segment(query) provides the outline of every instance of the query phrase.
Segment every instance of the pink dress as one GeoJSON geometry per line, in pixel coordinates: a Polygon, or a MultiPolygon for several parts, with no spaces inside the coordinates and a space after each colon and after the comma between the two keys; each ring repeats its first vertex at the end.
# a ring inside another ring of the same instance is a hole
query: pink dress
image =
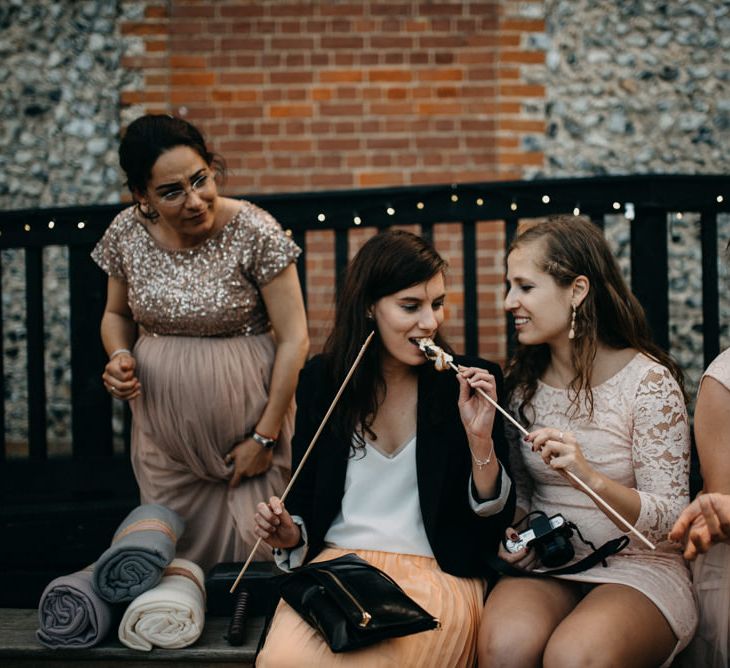
{"type": "MultiPolygon", "coordinates": [[[[593,418],[582,400],[575,411],[567,390],[552,387],[540,382],[526,416],[534,418],[528,428],[552,427],[574,434],[588,463],[606,476],[639,492],[642,509],[635,526],[658,547],[652,552],[634,537],[622,552],[609,558],[607,568],[599,565],[581,573],[561,577],[568,580],[591,583],[616,583],[633,587],[648,597],[664,615],[679,640],[672,657],[690,641],[697,622],[696,604],[690,584],[690,577],[679,547],[668,541],[667,534],[689,499],[690,436],[686,409],[680,389],[666,368],[639,353],[611,378],[593,389],[594,411],[593,418]]],[[[545,465],[538,453],[534,453],[515,428],[510,431],[512,473],[517,489],[517,506],[527,511],[542,510],[550,516],[559,513],[577,525],[585,538],[598,546],[622,533],[594,504],[587,495],[571,486],[565,478],[545,465]]],[[[577,560],[591,551],[574,537],[577,560]]],[[[519,403],[516,396],[510,407],[516,417],[519,403]]]]}
{"type": "MultiPolygon", "coordinates": [[[[727,668],[730,655],[730,545],[721,543],[712,547],[708,553],[699,556],[692,564],[693,583],[699,604],[700,617],[696,636],[690,645],[680,658],[683,666],[703,666],[703,668],[727,668]]],[[[730,390],[730,349],[723,351],[709,366],[702,378],[709,376],[730,390]]]]}
{"type": "MultiPolygon", "coordinates": [[[[127,283],[129,305],[140,332],[134,348],[142,395],[130,403],[133,415],[131,445],[132,463],[143,503],[160,503],[178,512],[186,520],[186,529],[178,545],[178,556],[198,563],[204,570],[221,561],[244,560],[257,537],[252,532],[255,503],[283,491],[290,473],[290,440],[293,427],[293,409],[285,419],[271,469],[264,475],[246,480],[234,490],[227,489],[233,466],[223,461],[230,448],[252,431],[266,404],[275,350],[270,324],[259,290],[298,257],[299,249],[269,214],[245,200],[236,214],[216,233],[194,249],[168,250],[157,244],[137,217],[133,207],[122,211],[113,221],[91,256],[106,273],[127,283]]],[[[256,559],[272,559],[271,550],[259,548],[256,559]]]]}

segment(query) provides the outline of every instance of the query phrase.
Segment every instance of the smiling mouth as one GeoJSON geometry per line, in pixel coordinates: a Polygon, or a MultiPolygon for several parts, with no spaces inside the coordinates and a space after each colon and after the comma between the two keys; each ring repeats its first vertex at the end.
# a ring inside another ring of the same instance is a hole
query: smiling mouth
{"type": "Polygon", "coordinates": [[[520,326],[526,324],[530,319],[526,317],[521,317],[515,316],[513,319],[515,327],[516,326],[520,326]]]}

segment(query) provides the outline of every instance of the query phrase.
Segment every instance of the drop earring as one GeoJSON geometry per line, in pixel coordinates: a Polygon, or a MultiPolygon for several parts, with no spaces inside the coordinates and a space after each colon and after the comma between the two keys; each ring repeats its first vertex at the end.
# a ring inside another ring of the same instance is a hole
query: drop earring
{"type": "Polygon", "coordinates": [[[569,331],[568,336],[569,340],[575,340],[575,327],[577,311],[577,308],[575,304],[571,304],[572,308],[571,322],[569,331]]]}

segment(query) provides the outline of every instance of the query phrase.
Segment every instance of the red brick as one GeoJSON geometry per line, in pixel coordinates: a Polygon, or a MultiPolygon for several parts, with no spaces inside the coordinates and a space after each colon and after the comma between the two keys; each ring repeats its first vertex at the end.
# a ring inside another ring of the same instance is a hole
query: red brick
{"type": "Polygon", "coordinates": [[[164,23],[160,23],[150,22],[140,23],[122,22],[120,29],[122,35],[168,35],[168,26],[164,23]]]}
{"type": "Polygon", "coordinates": [[[507,63],[536,64],[544,64],[545,60],[545,52],[523,51],[501,51],[499,55],[499,61],[507,63]]]}
{"type": "Polygon", "coordinates": [[[182,17],[191,18],[213,18],[215,15],[215,8],[212,3],[189,4],[185,5],[177,2],[170,3],[172,10],[171,17],[174,19],[182,17]]]}
{"type": "Polygon", "coordinates": [[[294,116],[305,117],[309,117],[313,115],[313,110],[312,105],[306,104],[302,104],[298,105],[271,105],[269,112],[269,117],[289,117],[294,116]]]}
{"type": "Polygon", "coordinates": [[[417,78],[422,81],[459,81],[464,78],[462,69],[458,68],[435,68],[431,69],[418,70],[417,74],[417,78]]]}
{"type": "Polygon", "coordinates": [[[311,83],[313,80],[313,73],[310,71],[295,71],[276,72],[274,71],[269,73],[269,77],[272,84],[307,83],[311,83]]]}
{"type": "Polygon", "coordinates": [[[199,56],[179,55],[170,55],[170,66],[173,68],[202,68],[207,66],[207,58],[204,56],[199,56]]]}
{"type": "Polygon", "coordinates": [[[212,85],[215,81],[216,75],[212,72],[172,72],[170,79],[172,86],[207,86],[212,85]]]}
{"type": "Polygon", "coordinates": [[[369,72],[367,76],[368,81],[375,82],[410,82],[412,78],[411,72],[405,70],[395,69],[384,69],[382,70],[374,70],[369,72]]]}
{"type": "Polygon", "coordinates": [[[357,70],[323,70],[318,73],[318,77],[321,82],[357,82],[362,81],[363,75],[361,71],[357,70]]]}

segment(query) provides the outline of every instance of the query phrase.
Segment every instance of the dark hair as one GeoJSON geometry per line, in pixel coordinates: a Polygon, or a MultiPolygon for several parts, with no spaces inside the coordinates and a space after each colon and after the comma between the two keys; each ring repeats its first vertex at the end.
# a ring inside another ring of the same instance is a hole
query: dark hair
{"type": "MultiPolygon", "coordinates": [[[[543,244],[544,254],[540,269],[548,274],[561,286],[569,286],[576,277],[583,275],[589,279],[590,290],[578,309],[571,355],[576,376],[571,380],[570,389],[576,410],[579,393],[585,391],[586,403],[592,416],[593,402],[590,378],[599,341],[614,349],[634,348],[667,367],[684,392],[683,374],[674,360],[652,341],[651,331],[642,306],[628,287],[607,243],[598,227],[585,218],[559,214],[526,230],[513,241],[507,255],[517,248],[539,242],[543,244]]],[[[546,370],[550,360],[550,352],[547,344],[535,345],[519,345],[506,368],[505,387],[510,397],[518,388],[521,392],[520,417],[529,423],[524,408],[530,404],[537,388],[537,382],[546,370]]]]}
{"type": "MultiPolygon", "coordinates": [[[[198,153],[208,166],[213,166],[218,174],[225,173],[225,164],[222,158],[209,150],[202,134],[194,125],[182,119],[164,114],[148,114],[138,118],[129,125],[121,141],[119,148],[119,157],[120,165],[127,178],[126,184],[135,199],[138,193],[144,192],[151,177],[152,170],[160,155],[173,148],[180,146],[186,146],[198,153]]],[[[150,219],[156,218],[158,214],[144,211],[137,202],[138,209],[143,216],[150,219]]]]}
{"type": "MultiPolygon", "coordinates": [[[[339,386],[373,328],[373,321],[368,318],[368,312],[379,299],[409,287],[429,280],[447,268],[447,264],[429,242],[414,234],[400,230],[390,230],[375,235],[364,244],[348,266],[337,300],[334,326],[328,337],[323,349],[327,372],[335,386],[339,386]]],[[[370,430],[385,389],[385,384],[381,370],[382,343],[377,333],[334,411],[333,424],[340,437],[349,441],[354,436],[357,446],[363,447],[365,434],[374,439],[376,435],[370,430]]],[[[449,350],[442,338],[437,335],[434,342],[449,350]]]]}

